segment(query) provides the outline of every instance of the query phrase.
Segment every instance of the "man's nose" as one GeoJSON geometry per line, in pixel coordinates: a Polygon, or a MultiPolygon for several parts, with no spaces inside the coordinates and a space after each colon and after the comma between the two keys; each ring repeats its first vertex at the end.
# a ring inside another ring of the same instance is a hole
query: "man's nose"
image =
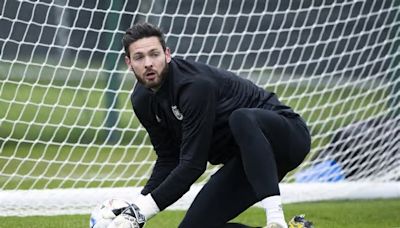
{"type": "Polygon", "coordinates": [[[145,57],[145,68],[152,68],[152,62],[151,58],[147,57],[145,57]]]}

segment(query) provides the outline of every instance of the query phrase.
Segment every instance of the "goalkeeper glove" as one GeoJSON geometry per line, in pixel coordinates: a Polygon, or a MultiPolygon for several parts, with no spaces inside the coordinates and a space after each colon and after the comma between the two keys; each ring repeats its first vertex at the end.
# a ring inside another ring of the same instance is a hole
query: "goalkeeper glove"
{"type": "Polygon", "coordinates": [[[141,214],[143,214],[146,220],[147,221],[155,215],[160,211],[157,204],[156,203],[152,197],[151,194],[146,194],[148,195],[141,195],[134,200],[134,204],[139,208],[141,214]]]}
{"type": "Polygon", "coordinates": [[[150,194],[146,195],[141,195],[134,200],[135,202],[122,210],[123,211],[117,210],[112,211],[114,214],[118,215],[112,222],[108,228],[139,228],[143,227],[146,221],[147,221],[160,211],[157,205],[154,200],[150,194]]]}
{"type": "Polygon", "coordinates": [[[103,202],[95,207],[91,214],[90,221],[90,227],[93,228],[106,228],[112,221],[112,220],[129,206],[129,203],[124,200],[118,199],[108,199],[103,202]]]}

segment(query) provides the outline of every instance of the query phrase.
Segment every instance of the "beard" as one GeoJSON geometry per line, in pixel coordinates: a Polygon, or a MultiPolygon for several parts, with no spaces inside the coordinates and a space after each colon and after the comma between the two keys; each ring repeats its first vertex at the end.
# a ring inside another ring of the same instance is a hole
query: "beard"
{"type": "Polygon", "coordinates": [[[133,68],[131,68],[138,82],[145,86],[145,87],[150,89],[156,91],[160,88],[163,82],[167,76],[169,70],[169,66],[167,62],[168,61],[165,61],[165,65],[163,69],[159,75],[157,75],[156,79],[153,81],[146,80],[145,77],[142,77],[135,72],[133,68]]]}

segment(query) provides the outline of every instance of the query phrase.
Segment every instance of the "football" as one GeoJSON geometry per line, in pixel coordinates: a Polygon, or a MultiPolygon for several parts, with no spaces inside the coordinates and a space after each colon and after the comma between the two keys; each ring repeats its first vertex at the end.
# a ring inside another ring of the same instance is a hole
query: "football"
{"type": "Polygon", "coordinates": [[[129,206],[129,204],[127,201],[120,199],[108,199],[103,202],[95,207],[91,214],[90,221],[90,228],[106,228],[112,223],[113,219],[129,206]]]}
{"type": "Polygon", "coordinates": [[[108,227],[109,228],[141,228],[144,226],[145,222],[145,217],[140,213],[140,209],[134,204],[131,204],[119,215],[114,219],[108,227]]]}

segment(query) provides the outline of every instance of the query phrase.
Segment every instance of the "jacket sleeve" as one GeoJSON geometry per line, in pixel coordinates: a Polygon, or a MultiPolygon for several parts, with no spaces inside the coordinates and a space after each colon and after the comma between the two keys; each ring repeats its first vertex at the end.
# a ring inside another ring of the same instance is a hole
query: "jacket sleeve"
{"type": "Polygon", "coordinates": [[[133,94],[131,98],[132,105],[135,113],[138,119],[143,126],[146,130],[149,136],[154,149],[157,155],[157,158],[150,177],[141,192],[144,195],[148,194],[160,185],[170,173],[177,165],[179,160],[179,149],[176,144],[169,136],[170,135],[166,129],[160,126],[157,122],[155,118],[155,114],[151,110],[151,99],[148,97],[141,96],[133,94]]]}
{"type": "Polygon", "coordinates": [[[189,190],[191,185],[203,174],[206,169],[214,122],[216,109],[216,90],[211,82],[204,80],[196,80],[181,88],[179,95],[179,107],[183,115],[182,126],[182,139],[180,149],[179,164],[168,176],[151,194],[161,211],[176,201],[181,197],[189,190]]]}

